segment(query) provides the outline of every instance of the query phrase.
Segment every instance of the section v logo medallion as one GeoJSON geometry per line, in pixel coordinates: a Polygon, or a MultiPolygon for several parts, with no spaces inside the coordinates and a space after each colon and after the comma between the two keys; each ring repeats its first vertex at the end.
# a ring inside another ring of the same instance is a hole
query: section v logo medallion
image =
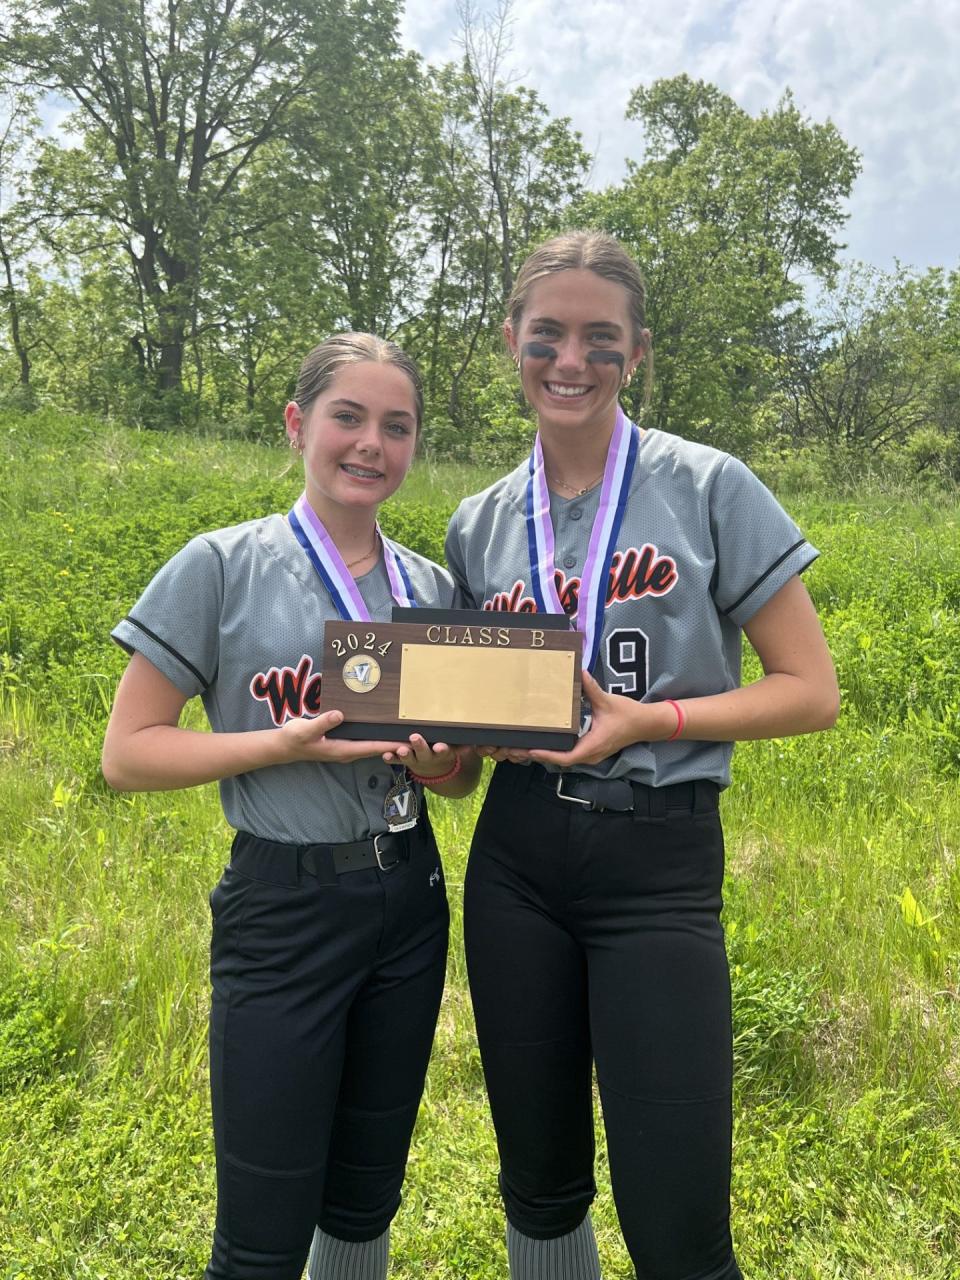
{"type": "Polygon", "coordinates": [[[380,682],[382,671],[379,663],[373,656],[366,654],[355,654],[345,662],[341,673],[344,684],[352,691],[358,693],[364,693],[372,691],[380,682]]]}

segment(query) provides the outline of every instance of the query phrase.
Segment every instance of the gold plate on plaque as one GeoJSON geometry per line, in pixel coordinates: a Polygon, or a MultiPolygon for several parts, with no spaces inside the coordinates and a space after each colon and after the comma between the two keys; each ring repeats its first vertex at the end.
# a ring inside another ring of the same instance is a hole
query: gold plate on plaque
{"type": "Polygon", "coordinates": [[[573,651],[541,648],[473,649],[450,658],[429,644],[403,644],[398,709],[400,721],[423,719],[438,723],[485,723],[508,724],[518,728],[550,728],[569,731],[575,660],[573,651]]]}

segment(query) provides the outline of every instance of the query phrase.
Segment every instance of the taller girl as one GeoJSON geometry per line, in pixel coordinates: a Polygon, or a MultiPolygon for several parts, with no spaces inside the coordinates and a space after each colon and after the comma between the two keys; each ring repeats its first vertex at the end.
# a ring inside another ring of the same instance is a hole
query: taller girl
{"type": "Polygon", "coordinates": [[[456,511],[448,534],[447,563],[475,607],[567,611],[583,635],[584,687],[592,715],[571,752],[490,750],[498,764],[475,834],[466,880],[465,929],[471,991],[500,1155],[513,1280],[595,1280],[600,1271],[588,1211],[594,1195],[591,1066],[596,1063],[616,1205],[629,1252],[642,1280],[737,1280],[729,1228],[732,1055],[728,972],[719,917],[724,862],[717,794],[728,783],[733,741],[809,732],[832,725],[838,712],[837,681],[814,608],[798,576],[818,554],[760,482],[736,458],[650,427],[640,431],[620,410],[618,394],[650,357],[643,279],[629,255],[607,235],[577,231],[552,239],[528,257],[517,277],[504,330],[539,430],[530,460],[456,511]],[[760,657],[764,676],[740,689],[741,628],[760,657]]]}

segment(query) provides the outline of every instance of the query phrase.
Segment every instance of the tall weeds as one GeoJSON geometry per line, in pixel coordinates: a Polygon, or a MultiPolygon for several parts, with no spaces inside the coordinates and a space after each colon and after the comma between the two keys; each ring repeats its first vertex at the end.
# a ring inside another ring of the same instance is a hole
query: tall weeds
{"type": "MultiPolygon", "coordinates": [[[[207,896],[224,860],[228,837],[213,786],[175,794],[120,796],[108,792],[98,774],[99,744],[112,690],[125,660],[107,636],[158,565],[194,532],[290,505],[298,486],[280,451],[222,440],[155,437],[53,418],[32,425],[28,442],[16,420],[0,421],[4,516],[0,533],[0,1125],[0,1277],[194,1280],[202,1271],[213,1218],[213,1176],[205,1060],[207,896]]],[[[831,734],[739,746],[724,809],[729,863],[725,914],[734,990],[737,1073],[734,1223],[742,1267],[755,1280],[957,1279],[960,1253],[960,737],[960,537],[953,503],[934,494],[911,498],[877,489],[857,503],[819,488],[787,503],[824,555],[806,575],[838,663],[844,698],[842,720],[831,734]]],[[[505,1273],[495,1154],[470,1019],[459,927],[464,863],[479,796],[460,804],[435,801],[431,809],[447,864],[454,931],[447,992],[395,1239],[394,1276],[492,1279],[505,1273]]],[[[383,517],[401,539],[437,556],[454,498],[491,478],[430,465],[383,517]]],[[[630,1277],[610,1196],[600,1133],[598,1233],[607,1280],[630,1277]]]]}

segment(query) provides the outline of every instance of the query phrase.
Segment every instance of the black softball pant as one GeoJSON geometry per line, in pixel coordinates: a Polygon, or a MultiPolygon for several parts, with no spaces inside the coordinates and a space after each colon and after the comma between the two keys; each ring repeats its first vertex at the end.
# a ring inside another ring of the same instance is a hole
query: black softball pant
{"type": "Polygon", "coordinates": [[[316,876],[303,868],[303,849],[238,834],[232,862],[210,897],[214,923],[211,952],[212,1002],[210,1033],[211,1087],[217,1166],[218,1199],[216,1228],[206,1280],[300,1280],[316,1223],[332,1236],[351,1241],[372,1240],[384,1232],[398,1208],[405,1165],[428,1062],[444,979],[448,914],[439,856],[429,827],[423,824],[408,836],[409,859],[385,872],[376,867],[335,875],[330,858],[309,857],[316,876]]]}
{"type": "Polygon", "coordinates": [[[714,786],[697,783],[664,791],[668,806],[658,819],[638,812],[593,812],[557,798],[542,768],[498,765],[474,835],[465,885],[465,944],[479,1042],[500,1155],[500,1184],[509,1221],[523,1234],[542,1239],[564,1235],[580,1225],[595,1194],[591,1067],[596,1065],[615,1201],[625,1240],[640,1280],[739,1280],[729,1229],[732,1058],[729,980],[720,916],[724,850],[714,786]]]}

